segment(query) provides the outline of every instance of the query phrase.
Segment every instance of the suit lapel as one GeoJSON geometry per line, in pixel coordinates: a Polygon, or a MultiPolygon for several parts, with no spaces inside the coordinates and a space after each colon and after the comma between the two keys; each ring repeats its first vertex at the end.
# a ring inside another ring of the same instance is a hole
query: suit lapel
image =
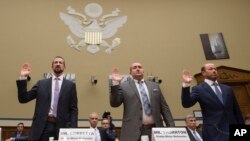
{"type": "Polygon", "coordinates": [[[225,105],[227,100],[227,96],[225,88],[223,85],[219,84],[222,94],[222,96],[224,104],[225,105]]]}
{"type": "Polygon", "coordinates": [[[149,83],[150,82],[146,81],[145,82],[149,95],[149,99],[151,106],[152,104],[152,98],[153,88],[151,86],[153,85],[149,85],[149,83]]]}
{"type": "Polygon", "coordinates": [[[139,99],[140,99],[140,95],[137,88],[133,79],[129,79],[129,84],[131,88],[132,92],[133,90],[134,92],[139,99]]]}
{"type": "Polygon", "coordinates": [[[52,97],[52,77],[51,77],[46,81],[48,81],[47,85],[48,93],[50,101],[51,101],[52,97]]]}
{"type": "Polygon", "coordinates": [[[59,96],[59,102],[61,97],[62,96],[65,89],[66,89],[67,83],[66,79],[63,79],[63,80],[60,91],[59,96]]]}
{"type": "MultiPolygon", "coordinates": [[[[223,105],[221,101],[219,99],[216,94],[210,86],[209,86],[205,81],[202,85],[205,90],[208,91],[208,92],[213,98],[214,99],[218,102],[216,103],[221,103],[219,104],[223,105]]],[[[223,101],[224,103],[224,98],[223,101]]]]}

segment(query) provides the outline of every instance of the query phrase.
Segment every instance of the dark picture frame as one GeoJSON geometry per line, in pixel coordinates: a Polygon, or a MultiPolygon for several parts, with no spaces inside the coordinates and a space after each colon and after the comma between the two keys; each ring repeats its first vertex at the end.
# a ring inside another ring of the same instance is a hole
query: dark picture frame
{"type": "Polygon", "coordinates": [[[207,61],[208,60],[225,59],[229,59],[229,55],[226,47],[222,33],[211,33],[209,34],[200,34],[200,36],[204,52],[207,61]]]}

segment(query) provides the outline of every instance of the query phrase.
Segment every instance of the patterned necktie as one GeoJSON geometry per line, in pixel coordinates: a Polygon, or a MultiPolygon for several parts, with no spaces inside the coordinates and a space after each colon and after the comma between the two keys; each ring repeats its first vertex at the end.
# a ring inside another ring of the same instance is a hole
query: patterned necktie
{"type": "Polygon", "coordinates": [[[223,101],[222,94],[218,87],[218,85],[219,84],[215,83],[213,84],[215,88],[215,92],[220,101],[223,103],[223,101]]]}
{"type": "Polygon", "coordinates": [[[59,82],[60,78],[55,78],[55,82],[54,93],[54,99],[53,110],[53,114],[56,118],[57,114],[57,108],[59,96],[60,90],[59,86],[59,82]]]}
{"type": "Polygon", "coordinates": [[[196,141],[201,141],[201,140],[198,136],[196,132],[197,131],[193,131],[193,134],[196,141]]]}
{"type": "Polygon", "coordinates": [[[144,111],[146,114],[147,115],[151,115],[151,107],[148,97],[146,93],[146,91],[143,85],[143,81],[138,81],[139,85],[139,89],[141,96],[144,109],[144,111]]]}

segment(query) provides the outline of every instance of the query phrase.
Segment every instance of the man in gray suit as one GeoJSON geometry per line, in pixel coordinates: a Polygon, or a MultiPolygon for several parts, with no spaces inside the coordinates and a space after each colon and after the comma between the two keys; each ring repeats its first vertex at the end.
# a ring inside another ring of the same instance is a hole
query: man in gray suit
{"type": "Polygon", "coordinates": [[[63,74],[65,67],[65,62],[63,58],[57,55],[52,62],[53,75],[51,78],[40,80],[33,86],[31,90],[27,91],[27,79],[30,74],[31,70],[29,64],[24,64],[22,67],[20,76],[19,80],[16,81],[18,90],[18,99],[20,103],[26,103],[36,98],[35,111],[33,116],[33,120],[29,135],[29,140],[34,141],[48,141],[50,136],[55,138],[53,139],[58,139],[59,128],[77,128],[78,115],[77,96],[76,87],[75,83],[68,80],[64,79],[63,74]]]}
{"type": "Polygon", "coordinates": [[[151,140],[151,131],[152,127],[163,127],[162,117],[167,127],[176,125],[175,124],[170,110],[161,92],[159,85],[155,82],[144,80],[143,75],[144,77],[144,71],[142,65],[139,63],[133,63],[130,68],[130,73],[133,79],[129,79],[121,83],[122,77],[119,73],[117,68],[113,69],[112,74],[112,80],[113,84],[111,87],[110,99],[110,103],[112,107],[118,107],[123,104],[124,108],[123,120],[122,124],[120,140],[123,141],[139,141],[142,136],[148,136],[149,140],[151,140]]]}

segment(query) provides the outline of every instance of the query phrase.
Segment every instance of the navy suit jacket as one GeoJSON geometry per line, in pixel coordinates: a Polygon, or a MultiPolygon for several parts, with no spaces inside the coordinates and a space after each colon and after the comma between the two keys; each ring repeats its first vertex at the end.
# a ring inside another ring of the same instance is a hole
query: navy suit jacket
{"type": "Polygon", "coordinates": [[[107,136],[106,130],[100,127],[96,128],[99,130],[101,141],[109,141],[108,138],[108,134],[107,136]]]}
{"type": "MultiPolygon", "coordinates": [[[[46,124],[51,103],[52,79],[53,78],[49,78],[47,79],[39,80],[32,88],[31,90],[27,91],[27,81],[25,80],[18,80],[16,81],[18,90],[18,99],[20,103],[26,103],[34,99],[36,99],[34,116],[33,115],[33,120],[29,135],[29,140],[39,140],[40,137],[46,124]]],[[[63,79],[63,82],[61,86],[60,95],[58,103],[57,116],[56,124],[57,132],[58,134],[60,128],[75,128],[77,127],[78,117],[77,95],[75,83],[65,79],[63,79]]]]}
{"type": "Polygon", "coordinates": [[[212,89],[207,83],[204,82],[199,85],[193,87],[191,93],[190,92],[190,87],[182,88],[182,103],[183,107],[188,108],[192,106],[198,102],[200,105],[203,117],[203,131],[202,129],[203,139],[206,141],[228,141],[229,139],[229,125],[232,124],[244,124],[244,121],[238,104],[233,91],[231,87],[221,84],[218,85],[220,86],[223,96],[223,100],[224,104],[220,102],[220,101],[212,89]]]}

